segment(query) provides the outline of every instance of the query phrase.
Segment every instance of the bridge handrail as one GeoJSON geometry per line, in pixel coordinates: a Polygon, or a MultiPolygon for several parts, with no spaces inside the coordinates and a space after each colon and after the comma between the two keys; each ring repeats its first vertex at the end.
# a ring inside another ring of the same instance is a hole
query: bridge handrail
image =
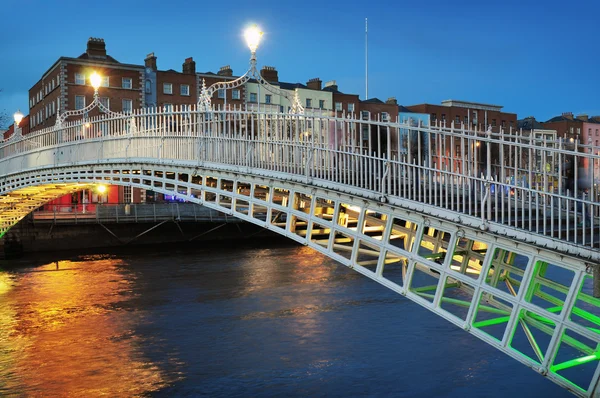
{"type": "Polygon", "coordinates": [[[139,109],[129,114],[97,116],[87,120],[68,121],[61,126],[48,128],[28,134],[19,139],[10,139],[0,144],[0,166],[9,173],[25,169],[113,159],[154,158],[158,160],[208,162],[288,173],[306,177],[306,182],[317,180],[332,184],[337,190],[349,185],[380,194],[381,200],[410,200],[440,207],[450,212],[481,217],[483,223],[497,223],[541,235],[567,240],[582,246],[597,248],[600,222],[599,191],[597,185],[600,166],[599,147],[555,140],[541,140],[511,131],[468,130],[463,126],[437,124],[430,126],[379,120],[362,120],[359,114],[337,116],[317,111],[313,113],[295,114],[215,107],[207,112],[191,104],[170,109],[161,108],[139,109]],[[95,154],[85,152],[88,144],[97,149],[95,154]],[[54,151],[42,160],[36,160],[49,151],[54,151]]]}

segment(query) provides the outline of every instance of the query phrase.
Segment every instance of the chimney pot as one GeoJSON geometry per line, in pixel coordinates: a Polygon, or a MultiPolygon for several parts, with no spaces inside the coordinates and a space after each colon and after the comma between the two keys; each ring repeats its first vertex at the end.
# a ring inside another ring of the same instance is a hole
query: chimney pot
{"type": "Polygon", "coordinates": [[[182,66],[182,70],[184,74],[195,74],[196,72],[196,64],[192,57],[187,57],[189,58],[186,58],[182,66]]]}
{"type": "Polygon", "coordinates": [[[152,52],[147,55],[145,59],[145,66],[155,71],[157,70],[157,58],[154,54],[154,52],[152,52]]]}
{"type": "Polygon", "coordinates": [[[322,81],[319,79],[321,78],[311,78],[306,84],[309,89],[317,90],[321,90],[322,86],[322,81]]]}
{"type": "Polygon", "coordinates": [[[95,38],[91,37],[88,39],[86,52],[89,58],[106,58],[106,49],[104,40],[101,38],[95,38]]]}
{"type": "Polygon", "coordinates": [[[229,77],[233,76],[233,72],[229,64],[221,67],[217,74],[220,76],[224,76],[229,77]]]}
{"type": "Polygon", "coordinates": [[[269,82],[278,82],[278,73],[275,67],[271,66],[263,66],[260,73],[263,78],[269,82]]]}

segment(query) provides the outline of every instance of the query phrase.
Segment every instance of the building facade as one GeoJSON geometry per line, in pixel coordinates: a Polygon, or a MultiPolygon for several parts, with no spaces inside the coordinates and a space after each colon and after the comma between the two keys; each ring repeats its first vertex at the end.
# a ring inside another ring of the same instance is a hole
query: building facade
{"type": "MultiPolygon", "coordinates": [[[[34,131],[54,125],[59,112],[83,109],[93,101],[94,90],[89,81],[89,76],[95,71],[103,77],[99,91],[99,99],[106,107],[115,112],[128,112],[144,106],[145,102],[142,86],[144,79],[144,68],[140,65],[123,64],[107,54],[104,39],[90,38],[87,43],[86,52],[76,58],[60,57],[29,90],[29,101],[30,131],[34,131]]],[[[100,110],[96,107],[85,117],[92,117],[100,114],[100,110]]]]}
{"type": "Polygon", "coordinates": [[[517,114],[502,112],[503,106],[463,101],[451,100],[444,100],[440,105],[426,104],[422,104],[407,106],[407,108],[414,112],[429,114],[432,125],[440,125],[448,127],[454,124],[455,128],[460,128],[463,124],[468,130],[476,129],[485,131],[490,125],[493,132],[499,132],[501,128],[506,132],[516,128],[517,124],[517,114]]]}

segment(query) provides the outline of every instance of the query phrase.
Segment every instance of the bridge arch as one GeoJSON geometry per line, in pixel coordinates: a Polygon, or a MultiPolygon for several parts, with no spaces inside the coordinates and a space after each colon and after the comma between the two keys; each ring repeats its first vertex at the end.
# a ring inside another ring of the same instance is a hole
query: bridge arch
{"type": "MultiPolygon", "coordinates": [[[[460,210],[451,196],[487,182],[479,177],[456,176],[456,170],[448,173],[455,181],[472,180],[455,191],[447,180],[430,178],[425,186],[421,177],[410,180],[410,174],[440,174],[440,170],[422,165],[383,157],[338,151],[328,136],[330,127],[324,129],[325,138],[315,143],[316,125],[332,126],[330,122],[361,125],[362,121],[311,118],[312,133],[290,139],[279,127],[291,121],[308,127],[307,118],[277,117],[247,113],[243,116],[258,117],[238,133],[227,127],[228,114],[216,112],[202,118],[187,132],[144,127],[147,114],[134,118],[135,132],[127,131],[123,122],[106,136],[93,134],[86,138],[76,138],[86,127],[80,124],[68,125],[62,132],[50,131],[0,147],[8,155],[0,159],[0,167],[7,172],[0,180],[0,195],[5,198],[22,196],[22,203],[10,202],[1,214],[5,230],[19,220],[15,210],[27,214],[33,205],[47,199],[51,189],[76,190],[102,183],[134,186],[180,197],[253,223],[311,247],[425,307],[579,395],[588,396],[598,389],[598,357],[595,347],[600,344],[600,302],[591,295],[591,275],[579,252],[598,259],[598,251],[503,225],[483,219],[485,201],[474,202],[482,211],[460,210]],[[577,381],[564,372],[588,364],[593,368],[587,380],[577,381]],[[271,126],[248,140],[247,131],[261,125],[271,126]],[[301,142],[310,135],[312,142],[301,142]],[[358,173],[346,166],[358,167],[358,173]]],[[[435,131],[459,139],[457,132],[435,131]]],[[[461,205],[469,204],[472,196],[463,196],[461,205]]],[[[532,189],[517,188],[530,195],[532,189]]],[[[400,126],[390,125],[390,131],[400,126]]]]}

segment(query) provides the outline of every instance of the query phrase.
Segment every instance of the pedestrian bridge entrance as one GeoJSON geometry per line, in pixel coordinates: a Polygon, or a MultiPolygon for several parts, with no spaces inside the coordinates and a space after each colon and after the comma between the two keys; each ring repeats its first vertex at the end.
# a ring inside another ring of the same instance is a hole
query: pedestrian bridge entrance
{"type": "Polygon", "coordinates": [[[593,150],[572,151],[561,142],[549,143],[502,132],[470,131],[461,126],[417,126],[308,113],[278,113],[191,106],[173,109],[143,109],[130,114],[112,114],[89,120],[73,121],[6,141],[0,145],[0,233],[4,234],[27,214],[56,197],[105,184],[131,186],[175,196],[267,228],[309,246],[406,297],[502,351],[579,396],[597,396],[600,367],[600,299],[594,297],[594,274],[600,261],[599,242],[600,209],[593,190],[588,198],[578,198],[565,190],[560,166],[567,156],[593,170],[600,160],[593,150]],[[558,168],[537,167],[550,159],[558,168]],[[548,190],[548,182],[557,178],[557,190],[548,190]],[[519,184],[526,176],[530,184],[519,184]]]}

